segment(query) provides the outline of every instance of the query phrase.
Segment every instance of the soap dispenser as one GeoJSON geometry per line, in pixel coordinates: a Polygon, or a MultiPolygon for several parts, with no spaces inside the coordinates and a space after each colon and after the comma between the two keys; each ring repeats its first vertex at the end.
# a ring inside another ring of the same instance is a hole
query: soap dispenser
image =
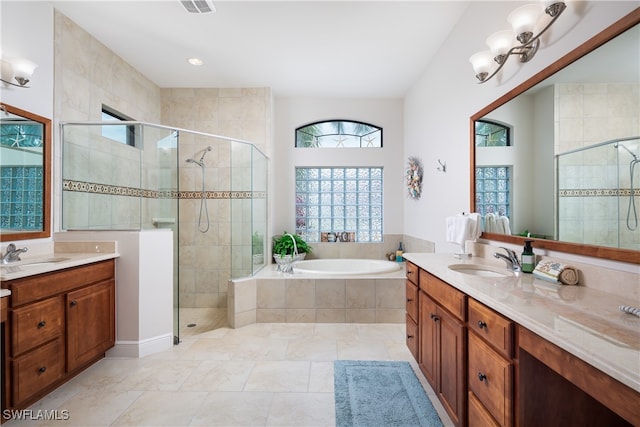
{"type": "Polygon", "coordinates": [[[396,262],[402,262],[403,260],[403,251],[402,242],[400,242],[399,245],[398,249],[396,251],[396,262]]]}
{"type": "Polygon", "coordinates": [[[521,271],[527,273],[532,273],[535,267],[535,255],[532,248],[532,240],[525,240],[525,244],[523,250],[521,258],[521,271]]]}

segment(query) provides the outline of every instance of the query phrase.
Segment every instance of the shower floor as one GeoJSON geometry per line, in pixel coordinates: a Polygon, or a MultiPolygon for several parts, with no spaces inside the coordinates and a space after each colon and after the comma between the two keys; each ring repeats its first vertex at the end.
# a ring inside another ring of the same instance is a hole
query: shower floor
{"type": "Polygon", "coordinates": [[[180,338],[190,337],[220,328],[228,326],[227,315],[227,308],[179,308],[180,332],[180,338]]]}

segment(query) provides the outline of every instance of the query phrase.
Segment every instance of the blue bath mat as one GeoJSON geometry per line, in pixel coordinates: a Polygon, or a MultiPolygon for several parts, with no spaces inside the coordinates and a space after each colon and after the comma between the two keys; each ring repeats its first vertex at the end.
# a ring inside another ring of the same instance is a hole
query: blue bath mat
{"type": "Polygon", "coordinates": [[[443,424],[408,362],[382,361],[358,361],[336,360],[334,364],[336,427],[377,427],[398,427],[403,426],[442,427],[443,424]]]}

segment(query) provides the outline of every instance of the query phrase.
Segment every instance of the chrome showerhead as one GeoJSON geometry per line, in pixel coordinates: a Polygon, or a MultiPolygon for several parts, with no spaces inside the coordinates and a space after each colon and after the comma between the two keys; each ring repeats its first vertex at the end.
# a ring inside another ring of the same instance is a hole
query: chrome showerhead
{"type": "Polygon", "coordinates": [[[190,158],[185,161],[189,163],[194,163],[200,166],[200,167],[204,167],[204,160],[206,153],[212,150],[211,146],[207,146],[203,151],[203,153],[199,160],[197,160],[190,158]]]}
{"type": "Polygon", "coordinates": [[[202,159],[199,161],[190,158],[185,160],[187,161],[185,162],[190,163],[194,163],[201,167],[204,167],[204,162],[203,164],[202,159]]]}
{"type": "Polygon", "coordinates": [[[634,153],[627,147],[623,144],[622,143],[618,143],[614,146],[619,147],[621,147],[627,151],[633,158],[635,162],[639,162],[640,160],[636,154],[634,153]]]}

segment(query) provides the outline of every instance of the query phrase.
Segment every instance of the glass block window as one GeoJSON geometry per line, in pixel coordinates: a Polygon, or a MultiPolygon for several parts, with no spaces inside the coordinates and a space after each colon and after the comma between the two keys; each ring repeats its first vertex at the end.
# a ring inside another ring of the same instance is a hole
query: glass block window
{"type": "Polygon", "coordinates": [[[488,213],[493,213],[500,216],[505,216],[510,218],[510,207],[509,203],[510,199],[510,168],[506,166],[495,166],[493,167],[476,167],[475,171],[476,189],[475,212],[479,213],[483,216],[488,213]]]}
{"type": "Polygon", "coordinates": [[[475,143],[476,147],[503,147],[511,145],[509,127],[495,122],[479,120],[475,122],[475,143]]]}
{"type": "Polygon", "coordinates": [[[43,196],[42,192],[43,184],[43,168],[39,166],[2,166],[0,170],[0,184],[2,188],[1,194],[2,198],[0,205],[0,229],[17,231],[21,230],[28,231],[39,231],[43,229],[43,196]]]}
{"type": "Polygon", "coordinates": [[[295,147],[300,148],[378,148],[382,147],[382,128],[369,124],[360,122],[341,120],[319,122],[297,128],[296,133],[295,147]]]}
{"type": "Polygon", "coordinates": [[[296,232],[309,242],[320,242],[322,233],[353,233],[356,242],[382,242],[383,228],[383,168],[379,167],[296,167],[296,199],[295,210],[296,232]]]}

